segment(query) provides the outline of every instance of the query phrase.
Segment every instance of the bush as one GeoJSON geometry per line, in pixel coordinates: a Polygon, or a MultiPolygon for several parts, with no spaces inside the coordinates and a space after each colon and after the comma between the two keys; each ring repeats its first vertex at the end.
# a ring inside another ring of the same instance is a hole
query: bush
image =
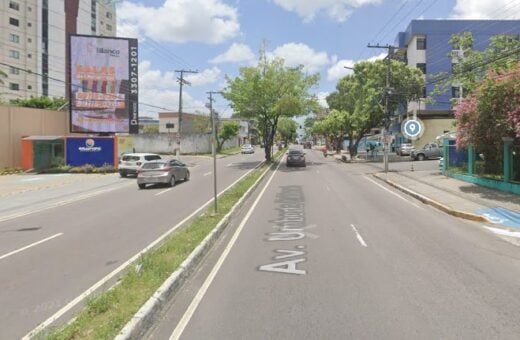
{"type": "Polygon", "coordinates": [[[8,175],[15,174],[23,172],[24,171],[20,168],[14,167],[6,167],[8,168],[4,168],[0,169],[0,175],[8,175]]]}

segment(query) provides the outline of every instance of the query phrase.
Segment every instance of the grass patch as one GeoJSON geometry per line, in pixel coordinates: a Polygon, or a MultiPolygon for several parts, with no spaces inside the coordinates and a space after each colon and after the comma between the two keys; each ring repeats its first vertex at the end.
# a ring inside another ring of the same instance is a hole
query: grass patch
{"type": "MultiPolygon", "coordinates": [[[[231,209],[244,194],[255,182],[270,164],[264,164],[263,166],[255,170],[225,193],[218,198],[219,210],[218,215],[212,215],[213,206],[211,205],[187,226],[176,232],[168,238],[162,246],[147,253],[123,275],[121,283],[110,290],[88,300],[84,308],[73,322],[58,329],[53,330],[43,336],[47,339],[57,340],[74,339],[113,339],[132,317],[160,286],[167,279],[214,228],[218,223],[231,209]]],[[[285,150],[281,150],[276,153],[274,159],[278,158],[285,150]]]]}
{"type": "Polygon", "coordinates": [[[24,171],[20,168],[16,167],[7,167],[5,168],[0,168],[0,176],[5,175],[18,174],[23,172],[24,171]]]}
{"type": "Polygon", "coordinates": [[[241,149],[240,147],[232,147],[234,148],[230,148],[221,150],[219,154],[224,155],[231,155],[235,154],[240,153],[241,149]]]}

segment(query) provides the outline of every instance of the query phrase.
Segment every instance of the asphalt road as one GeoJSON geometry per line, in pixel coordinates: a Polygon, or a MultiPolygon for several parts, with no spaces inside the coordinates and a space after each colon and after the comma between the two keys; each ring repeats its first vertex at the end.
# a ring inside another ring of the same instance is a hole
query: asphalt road
{"type": "Polygon", "coordinates": [[[504,241],[487,232],[478,224],[453,218],[390,189],[366,174],[376,170],[371,165],[343,164],[329,158],[325,159],[316,151],[308,151],[308,168],[287,168],[282,164],[252,209],[249,219],[236,223],[186,286],[174,299],[146,338],[157,339],[180,338],[185,339],[520,339],[520,248],[504,241]]]}
{"type": "MultiPolygon", "coordinates": [[[[70,180],[68,176],[58,177],[10,177],[10,193],[0,197],[0,333],[0,339],[14,339],[22,337],[147,246],[213,197],[213,164],[210,158],[195,158],[190,161],[191,181],[178,183],[174,188],[160,187],[138,190],[135,178],[120,178],[117,174],[101,176],[83,177],[84,181],[70,180]],[[30,178],[40,178],[21,185],[15,181],[26,181],[30,178]]],[[[248,171],[258,165],[263,158],[263,152],[259,151],[252,155],[235,155],[218,160],[218,191],[224,189],[248,171]]]]}

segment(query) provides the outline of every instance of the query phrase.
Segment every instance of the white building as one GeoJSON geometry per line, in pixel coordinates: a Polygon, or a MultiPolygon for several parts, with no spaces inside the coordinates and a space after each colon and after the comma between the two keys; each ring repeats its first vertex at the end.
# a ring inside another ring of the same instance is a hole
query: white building
{"type": "Polygon", "coordinates": [[[7,74],[6,78],[2,77],[3,84],[0,84],[0,98],[5,101],[22,97],[37,96],[65,97],[66,68],[66,38],[68,34],[75,34],[116,36],[116,16],[113,1],[103,0],[0,0],[0,70],[7,74]]]}

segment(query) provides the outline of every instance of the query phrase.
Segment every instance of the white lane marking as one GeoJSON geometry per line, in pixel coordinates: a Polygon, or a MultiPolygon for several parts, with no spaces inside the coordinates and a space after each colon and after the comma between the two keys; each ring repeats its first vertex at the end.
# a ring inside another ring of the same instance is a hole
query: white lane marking
{"type": "Polygon", "coordinates": [[[155,196],[158,196],[173,190],[173,188],[168,188],[170,189],[166,189],[160,192],[155,194],[155,196]]]}
{"type": "Polygon", "coordinates": [[[233,235],[217,262],[208,276],[192,301],[170,337],[170,340],[176,340],[180,338],[185,329],[210,286],[227,257],[238,238],[244,227],[272,180],[282,163],[281,161],[275,170],[250,208],[233,235]]]}
{"type": "MultiPolygon", "coordinates": [[[[105,284],[110,280],[128,267],[151,249],[161,242],[180,227],[187,221],[199,213],[210,204],[213,203],[213,197],[168,231],[163,234],[145,248],[96,283],[66,305],[22,338],[22,340],[29,340],[40,332],[48,327],[83,300],[105,284]]],[[[221,195],[247,176],[264,162],[259,162],[256,167],[248,171],[234,182],[218,194],[217,197],[221,195]]]]}
{"type": "Polygon", "coordinates": [[[485,225],[484,226],[485,228],[496,234],[506,236],[517,238],[520,238],[520,232],[516,231],[511,231],[503,229],[489,227],[485,225]]]}
{"type": "Polygon", "coordinates": [[[211,170],[210,172],[208,172],[202,175],[205,177],[208,176],[212,174],[211,170]]]}
{"type": "Polygon", "coordinates": [[[30,211],[22,212],[2,217],[0,217],[0,222],[2,222],[13,219],[44,211],[47,210],[66,205],[72,203],[90,198],[99,195],[113,191],[117,190],[125,186],[136,185],[132,183],[125,183],[119,187],[111,188],[97,191],[78,196],[70,199],[61,201],[54,203],[49,206],[36,209],[30,211]]]}
{"type": "Polygon", "coordinates": [[[41,177],[35,177],[33,178],[21,179],[20,182],[26,182],[39,181],[45,179],[41,177]]]}
{"type": "Polygon", "coordinates": [[[424,208],[410,201],[398,194],[373,180],[365,176],[364,177],[365,179],[371,182],[379,187],[395,196],[408,203],[419,209],[424,210],[424,208]]]}
{"type": "Polygon", "coordinates": [[[230,163],[225,166],[228,167],[229,167],[233,165],[235,163],[230,163]]]}
{"type": "Polygon", "coordinates": [[[2,260],[8,257],[16,254],[33,247],[41,244],[48,241],[63,235],[63,233],[59,233],[39,241],[33,243],[21,248],[3,255],[1,257],[0,255],[0,260],[2,260]]]}
{"type": "Polygon", "coordinates": [[[361,244],[362,246],[367,247],[367,245],[366,243],[355,226],[352,223],[351,226],[356,235],[356,236],[358,240],[361,244]]]}

